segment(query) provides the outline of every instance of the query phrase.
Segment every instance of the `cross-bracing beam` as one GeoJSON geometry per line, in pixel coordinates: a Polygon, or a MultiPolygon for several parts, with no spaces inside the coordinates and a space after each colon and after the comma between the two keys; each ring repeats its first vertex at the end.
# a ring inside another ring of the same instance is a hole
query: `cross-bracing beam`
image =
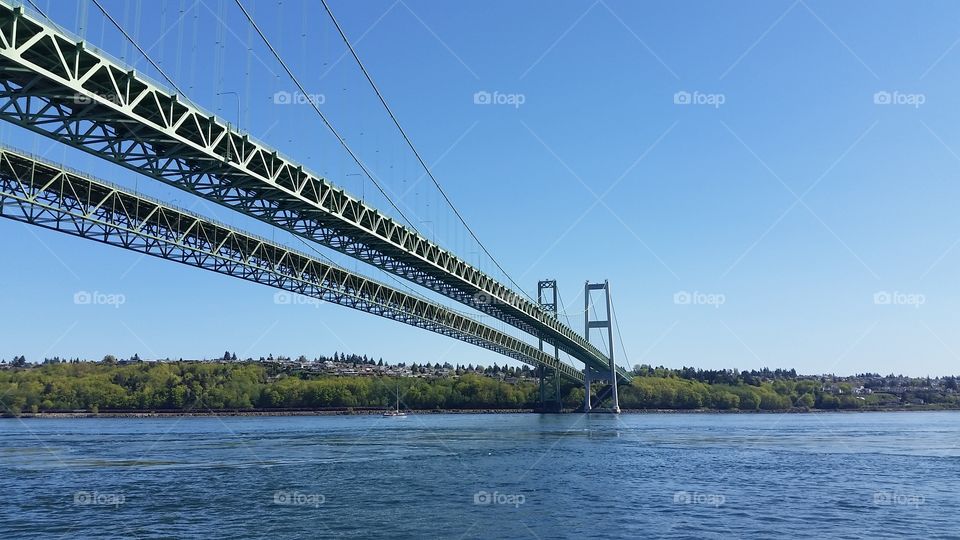
{"type": "Polygon", "coordinates": [[[21,152],[0,147],[0,216],[255,282],[360,310],[428,330],[497,352],[536,367],[544,366],[556,370],[569,379],[582,382],[582,374],[571,366],[518,339],[443,306],[372,280],[311,256],[211,221],[102,181],[90,178],[21,152]]]}
{"type": "MultiPolygon", "coordinates": [[[[608,365],[608,360],[596,347],[538,306],[439,246],[269,148],[183,100],[96,49],[0,0],[0,118],[11,122],[312,240],[416,283],[501,320],[560,348],[576,359],[599,370],[608,365]]],[[[617,372],[622,379],[629,380],[629,374],[622,369],[617,372]]]]}

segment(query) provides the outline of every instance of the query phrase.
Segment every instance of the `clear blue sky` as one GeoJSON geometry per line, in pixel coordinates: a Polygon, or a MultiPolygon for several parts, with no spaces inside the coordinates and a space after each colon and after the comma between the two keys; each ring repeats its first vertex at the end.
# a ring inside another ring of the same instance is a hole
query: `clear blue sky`
{"type": "MultiPolygon", "coordinates": [[[[793,1],[713,2],[454,2],[333,0],[332,6],[365,63],[434,172],[475,230],[511,275],[531,291],[539,278],[557,278],[568,310],[581,309],[583,280],[611,280],[629,363],[716,368],[792,367],[804,373],[900,372],[913,375],[956,374],[960,349],[960,146],[960,4],[953,2],[793,1]],[[477,91],[522,104],[476,104],[477,91]],[[679,91],[702,103],[674,103],[679,91]]],[[[345,350],[396,361],[502,362],[502,358],[457,342],[337,306],[275,305],[273,289],[4,220],[0,224],[0,284],[5,310],[0,357],[78,356],[214,357],[229,349],[242,356],[322,354],[345,350]],[[121,307],[73,304],[78,290],[125,295],[121,307]]],[[[296,90],[246,24],[233,0],[176,0],[136,4],[115,0],[104,5],[198,104],[236,123],[238,100],[217,92],[240,92],[240,127],[381,208],[387,207],[306,105],[275,104],[274,93],[296,90]]],[[[311,92],[323,95],[323,109],[422,229],[463,257],[493,271],[420,171],[315,1],[244,2],[311,92]]],[[[5,124],[0,140],[258,233],[273,234],[259,224],[5,124]]],[[[37,0],[58,23],[156,78],[160,78],[88,2],[37,0]]],[[[581,330],[582,317],[572,312],[571,324],[581,330]]],[[[347,266],[378,275],[357,262],[347,266]]]]}

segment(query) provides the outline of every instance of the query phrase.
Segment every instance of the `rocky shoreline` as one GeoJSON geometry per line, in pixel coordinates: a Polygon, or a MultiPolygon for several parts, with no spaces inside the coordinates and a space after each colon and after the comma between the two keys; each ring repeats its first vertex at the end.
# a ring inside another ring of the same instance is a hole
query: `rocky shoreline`
{"type": "MultiPolygon", "coordinates": [[[[34,418],[38,419],[91,418],[159,418],[182,417],[266,417],[289,416],[378,416],[384,413],[385,409],[325,409],[323,410],[216,410],[194,411],[102,411],[98,412],[80,411],[70,411],[23,413],[18,416],[6,415],[0,418],[34,418]]],[[[829,409],[801,409],[744,411],[738,410],[694,409],[623,409],[621,414],[792,414],[891,412],[938,411],[955,411],[960,409],[939,408],[916,406],[912,407],[863,409],[855,410],[829,409]]],[[[542,412],[532,409],[431,409],[427,410],[407,410],[409,415],[461,414],[538,414],[542,412]]],[[[575,410],[564,410],[563,413],[575,413],[575,410]]],[[[594,410],[599,413],[606,412],[602,410],[594,410]]]]}

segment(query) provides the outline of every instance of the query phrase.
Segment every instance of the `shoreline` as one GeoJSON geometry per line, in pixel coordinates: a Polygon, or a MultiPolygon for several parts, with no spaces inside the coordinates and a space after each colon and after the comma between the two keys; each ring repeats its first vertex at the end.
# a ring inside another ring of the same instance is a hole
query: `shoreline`
{"type": "MultiPolygon", "coordinates": [[[[104,411],[100,412],[78,411],[67,411],[23,413],[17,416],[11,415],[0,415],[0,419],[73,419],[96,418],[155,418],[210,417],[282,417],[305,416],[381,416],[386,409],[333,409],[311,410],[290,409],[288,410],[237,410],[169,411],[160,410],[142,411],[104,411]]],[[[896,408],[850,409],[797,409],[744,411],[740,410],[695,409],[622,409],[620,414],[637,415],[684,414],[791,414],[844,413],[913,412],[960,411],[960,408],[937,408],[902,407],[896,408]]],[[[579,414],[577,410],[551,411],[546,412],[528,409],[444,409],[406,410],[408,415],[542,414],[579,414]]],[[[596,409],[594,414],[610,414],[608,410],[596,409]]]]}

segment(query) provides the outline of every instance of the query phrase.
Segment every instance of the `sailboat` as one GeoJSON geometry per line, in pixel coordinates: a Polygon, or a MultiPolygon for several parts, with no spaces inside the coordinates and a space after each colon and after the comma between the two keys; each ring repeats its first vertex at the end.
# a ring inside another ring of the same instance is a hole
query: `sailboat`
{"type": "Polygon", "coordinates": [[[394,410],[384,412],[383,415],[385,417],[406,417],[407,415],[406,413],[400,410],[399,405],[399,385],[398,383],[396,393],[396,406],[394,410]]]}

